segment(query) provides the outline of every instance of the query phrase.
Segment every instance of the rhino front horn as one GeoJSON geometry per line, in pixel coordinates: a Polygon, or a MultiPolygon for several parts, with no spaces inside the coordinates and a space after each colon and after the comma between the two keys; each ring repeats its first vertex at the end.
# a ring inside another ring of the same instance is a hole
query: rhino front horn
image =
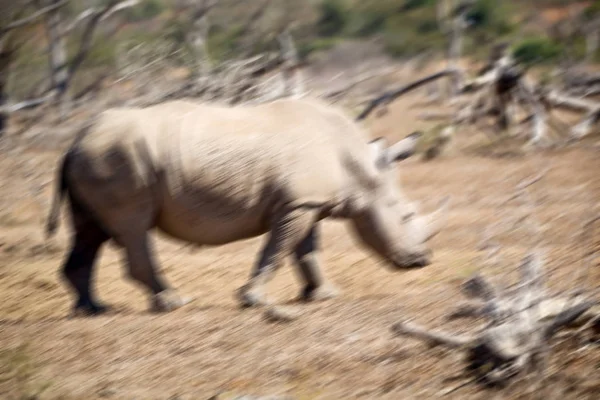
{"type": "Polygon", "coordinates": [[[448,207],[449,208],[451,197],[447,195],[440,203],[436,211],[423,217],[425,221],[426,231],[426,240],[429,240],[439,233],[440,229],[443,224],[448,207]]]}

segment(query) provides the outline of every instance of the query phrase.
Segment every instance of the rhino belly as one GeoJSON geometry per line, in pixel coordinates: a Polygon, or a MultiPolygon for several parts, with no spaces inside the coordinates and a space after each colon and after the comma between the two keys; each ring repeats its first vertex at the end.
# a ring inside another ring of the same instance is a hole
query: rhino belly
{"type": "Polygon", "coordinates": [[[229,213],[216,212],[215,207],[199,202],[190,204],[180,200],[171,198],[164,201],[157,219],[157,228],[174,238],[201,245],[220,245],[261,235],[268,230],[264,210],[259,207],[255,207],[248,209],[239,208],[229,213]]]}

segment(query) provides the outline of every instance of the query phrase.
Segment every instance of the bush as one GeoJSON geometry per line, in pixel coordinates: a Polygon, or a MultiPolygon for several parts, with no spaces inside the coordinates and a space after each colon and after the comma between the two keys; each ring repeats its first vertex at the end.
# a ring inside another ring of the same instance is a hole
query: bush
{"type": "Polygon", "coordinates": [[[510,11],[506,5],[506,3],[502,4],[496,0],[477,0],[471,9],[467,14],[467,18],[472,25],[472,28],[489,31],[490,34],[501,35],[509,33],[513,28],[508,19],[510,14],[510,11]]]}
{"type": "Polygon", "coordinates": [[[425,19],[421,21],[420,21],[417,26],[416,28],[418,33],[426,34],[431,33],[435,33],[439,32],[440,28],[439,29],[438,21],[435,19],[425,19]]]}
{"type": "Polygon", "coordinates": [[[412,11],[409,13],[401,13],[390,16],[386,21],[384,36],[386,50],[393,56],[410,56],[424,52],[424,51],[439,50],[446,46],[446,39],[439,29],[435,17],[435,9],[428,7],[412,11]]]}
{"type": "Polygon", "coordinates": [[[527,65],[540,64],[556,60],[560,56],[563,51],[563,49],[561,45],[546,38],[542,37],[537,37],[524,40],[515,46],[512,53],[517,62],[527,65]]]}
{"type": "Polygon", "coordinates": [[[230,27],[218,26],[211,27],[211,31],[208,37],[208,49],[211,59],[221,62],[230,58],[234,55],[238,47],[241,33],[243,28],[239,25],[229,26],[230,27]]]}
{"type": "Polygon", "coordinates": [[[319,35],[329,37],[339,35],[345,29],[347,22],[347,12],[344,7],[343,3],[339,0],[323,0],[319,7],[319,18],[316,27],[319,35]]]}
{"type": "Polygon", "coordinates": [[[299,57],[304,60],[307,57],[312,53],[330,49],[334,47],[340,40],[336,38],[319,38],[310,41],[304,42],[299,43],[298,49],[299,57]]]}
{"type": "Polygon", "coordinates": [[[591,4],[584,10],[583,15],[584,20],[589,21],[593,20],[593,19],[597,18],[600,13],[600,1],[595,0],[592,4],[591,4]]]}
{"type": "Polygon", "coordinates": [[[387,15],[384,13],[370,10],[363,13],[359,12],[352,14],[346,30],[349,36],[364,37],[380,32],[384,27],[387,15]]]}
{"type": "Polygon", "coordinates": [[[126,19],[132,22],[148,20],[153,18],[162,13],[165,8],[165,6],[161,0],[145,0],[140,4],[130,8],[126,11],[126,19]]]}
{"type": "Polygon", "coordinates": [[[436,1],[437,0],[405,0],[401,8],[402,11],[407,11],[432,5],[435,5],[436,1]]]}

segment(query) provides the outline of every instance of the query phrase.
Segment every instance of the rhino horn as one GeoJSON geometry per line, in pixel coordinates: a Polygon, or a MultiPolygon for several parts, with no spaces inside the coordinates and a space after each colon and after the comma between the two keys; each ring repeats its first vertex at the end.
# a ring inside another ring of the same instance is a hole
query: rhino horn
{"type": "Polygon", "coordinates": [[[407,136],[403,139],[394,144],[388,148],[387,153],[387,162],[391,163],[403,160],[408,158],[414,154],[416,150],[419,141],[423,133],[416,131],[407,136]]]}

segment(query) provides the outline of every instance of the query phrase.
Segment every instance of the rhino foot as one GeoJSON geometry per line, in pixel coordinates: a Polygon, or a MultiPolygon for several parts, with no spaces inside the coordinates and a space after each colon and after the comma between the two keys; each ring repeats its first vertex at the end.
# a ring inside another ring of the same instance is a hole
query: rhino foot
{"type": "Polygon", "coordinates": [[[171,290],[165,290],[152,296],[152,300],[151,309],[152,312],[167,312],[172,311],[181,307],[191,302],[191,298],[183,298],[178,295],[175,291],[171,290]]]}
{"type": "Polygon", "coordinates": [[[265,299],[263,294],[261,290],[255,287],[251,287],[246,285],[239,289],[237,295],[240,302],[241,306],[245,308],[266,305],[269,303],[265,299]]]}
{"type": "Polygon", "coordinates": [[[73,318],[82,317],[96,316],[104,314],[110,310],[110,307],[106,305],[89,301],[85,302],[79,301],[73,309],[71,317],[73,318]]]}
{"type": "Polygon", "coordinates": [[[327,283],[322,285],[315,288],[313,287],[308,287],[303,290],[301,297],[303,301],[322,301],[334,298],[340,295],[340,290],[335,286],[331,284],[327,283]]]}

